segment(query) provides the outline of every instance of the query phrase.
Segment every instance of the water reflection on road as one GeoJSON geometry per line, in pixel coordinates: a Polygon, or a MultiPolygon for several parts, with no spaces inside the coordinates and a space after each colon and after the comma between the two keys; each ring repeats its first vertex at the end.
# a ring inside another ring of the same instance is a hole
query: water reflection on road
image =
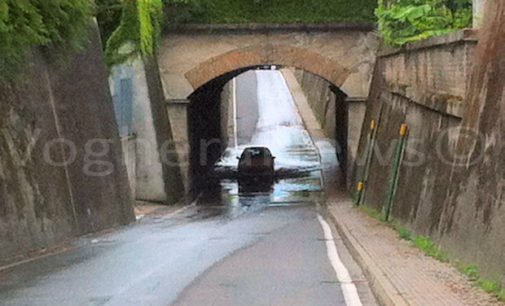
{"type": "MultiPolygon", "coordinates": [[[[341,283],[329,259],[328,241],[334,240],[354,280],[360,280],[364,277],[339,238],[328,239],[320,221],[325,212],[323,207],[316,205],[323,192],[320,157],[311,139],[303,126],[285,82],[280,72],[257,72],[260,117],[251,145],[267,145],[277,157],[277,180],[270,192],[241,192],[233,174],[241,148],[230,148],[217,166],[218,172],[228,178],[209,180],[209,187],[202,193],[198,206],[188,206],[171,213],[161,211],[145,217],[136,224],[108,233],[84,238],[64,252],[44,257],[0,271],[0,304],[7,305],[190,305],[346,305],[341,283]]],[[[326,172],[336,164],[334,147],[323,138],[316,141],[324,159],[326,172]]],[[[376,305],[367,284],[358,281],[358,291],[369,305],[376,305]]]]}
{"type": "Polygon", "coordinates": [[[288,87],[281,72],[256,70],[259,114],[256,129],[250,144],[228,148],[216,166],[214,180],[210,181],[202,197],[205,206],[201,210],[208,210],[211,215],[226,215],[232,218],[249,211],[256,211],[267,207],[301,205],[317,202],[323,190],[320,156],[309,134],[304,126],[288,87]],[[240,190],[238,182],[235,178],[237,169],[237,160],[244,148],[250,146],[267,146],[276,157],[276,181],[271,191],[267,192],[263,191],[252,192],[240,190]]]}

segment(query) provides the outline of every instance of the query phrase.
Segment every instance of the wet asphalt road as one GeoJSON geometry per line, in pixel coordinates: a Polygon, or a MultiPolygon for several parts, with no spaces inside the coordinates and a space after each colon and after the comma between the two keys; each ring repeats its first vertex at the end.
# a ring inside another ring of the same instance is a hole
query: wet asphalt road
{"type": "MultiPolygon", "coordinates": [[[[341,261],[351,275],[353,287],[357,288],[359,299],[364,305],[375,305],[374,300],[360,270],[349,255],[337,233],[332,229],[333,239],[329,239],[317,216],[327,220],[324,207],[320,204],[323,200],[323,183],[319,154],[304,128],[280,72],[262,72],[257,73],[259,105],[259,121],[251,143],[268,145],[278,158],[278,168],[302,169],[303,175],[295,178],[279,178],[271,190],[266,192],[241,192],[235,179],[214,180],[203,193],[195,206],[187,207],[175,214],[161,214],[144,217],[136,224],[105,235],[81,239],[73,244],[68,251],[36,260],[0,271],[0,305],[263,305],[355,305],[344,297],[341,281],[334,268],[328,245],[336,245],[341,261]],[[283,108],[281,115],[275,109],[283,108]]],[[[218,167],[229,168],[241,148],[230,148],[218,167]]]]}

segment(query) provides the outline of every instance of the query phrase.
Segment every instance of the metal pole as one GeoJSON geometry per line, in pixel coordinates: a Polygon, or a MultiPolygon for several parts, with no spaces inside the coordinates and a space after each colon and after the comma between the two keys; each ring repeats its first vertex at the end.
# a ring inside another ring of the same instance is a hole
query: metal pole
{"type": "Polygon", "coordinates": [[[401,124],[400,133],[400,137],[396,148],[390,180],[388,191],[387,198],[384,208],[384,212],[385,220],[389,221],[392,209],[395,194],[397,189],[399,177],[399,173],[403,157],[405,140],[407,131],[407,124],[401,124]]]}
{"type": "Polygon", "coordinates": [[[360,203],[359,201],[358,205],[362,205],[365,201],[366,191],[366,189],[368,185],[368,180],[371,164],[372,159],[375,145],[375,141],[377,132],[377,124],[375,120],[372,120],[370,126],[370,136],[369,134],[370,139],[368,153],[367,151],[365,166],[364,171],[364,175],[362,180],[364,185],[363,188],[362,194],[360,198],[360,203]]]}
{"type": "Polygon", "coordinates": [[[357,193],[355,203],[356,206],[359,206],[361,201],[363,190],[363,182],[360,181],[357,186],[357,193]]]}
{"type": "Polygon", "coordinates": [[[376,123],[373,119],[370,124],[370,132],[368,133],[367,140],[363,156],[365,157],[365,164],[363,167],[363,171],[361,171],[361,175],[358,175],[358,180],[357,193],[355,201],[355,205],[361,205],[363,202],[364,193],[364,189],[366,184],[366,180],[368,179],[369,165],[370,164],[373,150],[373,141],[375,134],[376,123]]]}

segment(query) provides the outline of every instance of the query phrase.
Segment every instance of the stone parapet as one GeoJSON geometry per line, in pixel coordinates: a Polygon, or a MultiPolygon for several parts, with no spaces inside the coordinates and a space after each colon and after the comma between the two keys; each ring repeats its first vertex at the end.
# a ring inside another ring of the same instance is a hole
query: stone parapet
{"type": "Polygon", "coordinates": [[[259,23],[237,24],[187,24],[167,25],[164,29],[166,33],[218,33],[243,32],[272,32],[295,31],[320,32],[327,32],[347,30],[366,31],[372,31],[376,29],[376,25],[372,23],[362,22],[332,22],[328,23],[259,23]]]}
{"type": "Polygon", "coordinates": [[[439,112],[445,113],[457,117],[461,117],[463,112],[466,88],[471,73],[473,57],[477,43],[477,30],[464,29],[460,31],[410,44],[398,49],[383,52],[378,56],[384,66],[384,84],[390,93],[402,96],[414,102],[439,112]]]}

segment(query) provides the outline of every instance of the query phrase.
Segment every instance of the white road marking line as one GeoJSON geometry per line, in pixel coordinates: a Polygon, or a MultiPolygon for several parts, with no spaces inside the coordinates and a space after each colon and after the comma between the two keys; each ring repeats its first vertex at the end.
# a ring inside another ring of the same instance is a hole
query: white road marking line
{"type": "Polygon", "coordinates": [[[341,286],[347,306],[362,306],[362,304],[358,294],[357,289],[351,278],[349,273],[347,269],[341,260],[338,253],[334,240],[331,229],[328,223],[318,214],[318,220],[322,227],[324,233],[324,237],[326,241],[327,253],[332,266],[335,271],[341,286]]]}

